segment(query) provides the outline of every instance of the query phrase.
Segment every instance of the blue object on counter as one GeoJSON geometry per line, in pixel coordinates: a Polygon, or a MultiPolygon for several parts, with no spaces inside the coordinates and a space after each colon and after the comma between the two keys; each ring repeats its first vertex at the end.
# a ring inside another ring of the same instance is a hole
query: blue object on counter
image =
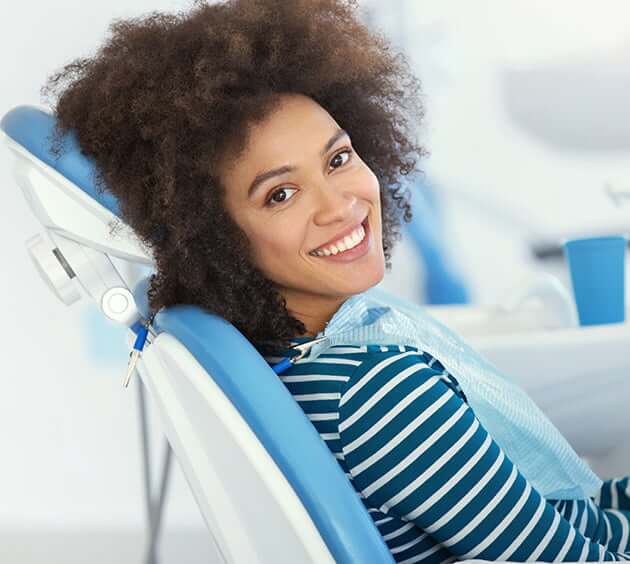
{"type": "Polygon", "coordinates": [[[563,247],[570,271],[572,284],[580,324],[581,326],[625,322],[625,267],[627,239],[624,235],[610,236],[574,239],[565,241],[563,247]]]}

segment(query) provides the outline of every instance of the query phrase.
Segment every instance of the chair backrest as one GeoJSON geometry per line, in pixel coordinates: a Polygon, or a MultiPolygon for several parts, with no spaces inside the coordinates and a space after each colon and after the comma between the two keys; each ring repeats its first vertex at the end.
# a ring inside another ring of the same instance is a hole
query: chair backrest
{"type": "MultiPolygon", "coordinates": [[[[230,323],[195,306],[181,305],[164,310],[155,319],[154,326],[158,334],[143,354],[142,375],[158,405],[168,438],[209,527],[227,517],[228,511],[244,507],[227,501],[221,506],[227,514],[215,514],[215,504],[200,472],[215,472],[213,457],[218,463],[217,436],[203,438],[210,430],[207,425],[214,424],[226,434],[241,424],[252,452],[270,456],[267,468],[278,468],[283,480],[264,478],[259,467],[241,474],[255,480],[257,476],[265,480],[271,495],[292,496],[305,510],[304,516],[294,509],[285,511],[285,517],[293,515],[303,527],[314,526],[336,563],[390,563],[394,560],[366,510],[336,461],[308,419],[275,374],[247,340],[230,323]],[[214,397],[227,398],[216,413],[211,413],[214,397]],[[168,395],[161,386],[168,380],[171,386],[168,395]],[[196,374],[187,379],[187,370],[196,374]],[[178,403],[169,403],[175,394],[178,403]]],[[[0,121],[0,128],[7,136],[11,147],[26,166],[45,172],[53,192],[63,184],[63,192],[91,209],[95,221],[109,221],[119,213],[115,197],[97,192],[94,182],[95,163],[81,153],[75,137],[71,134],[63,139],[66,152],[58,159],[50,151],[50,137],[55,117],[37,108],[22,106],[11,111],[0,121]]],[[[56,237],[56,242],[72,240],[85,251],[92,243],[100,250],[146,264],[147,255],[132,241],[108,240],[104,231],[87,233],[91,227],[87,215],[77,235],[64,223],[63,237],[56,237]]],[[[46,198],[46,184],[43,179],[37,187],[37,201],[29,200],[44,228],[51,232],[66,220],[62,217],[51,218],[47,205],[53,206],[46,198]]],[[[290,534],[301,534],[294,522],[294,529],[270,529],[261,550],[282,547],[290,534]]],[[[134,289],[134,311],[146,314],[146,280],[134,289]]],[[[82,271],[71,259],[65,272],[74,273],[84,287],[89,287],[89,282],[80,278],[95,277],[95,272],[82,271]]],[[[265,526],[264,506],[256,516],[250,506],[246,520],[234,521],[265,526]]],[[[36,190],[27,183],[26,174],[20,174],[21,187],[30,194],[36,190]]],[[[240,458],[242,464],[260,465],[250,456],[240,458]]],[[[311,547],[306,553],[318,554],[315,542],[308,541],[311,547]]],[[[128,326],[137,326],[137,316],[127,318],[128,326]]],[[[233,539],[236,543],[243,531],[234,531],[233,539]]],[[[248,502],[256,505],[255,490],[248,502]]],[[[277,503],[286,507],[286,498],[277,503]]]]}

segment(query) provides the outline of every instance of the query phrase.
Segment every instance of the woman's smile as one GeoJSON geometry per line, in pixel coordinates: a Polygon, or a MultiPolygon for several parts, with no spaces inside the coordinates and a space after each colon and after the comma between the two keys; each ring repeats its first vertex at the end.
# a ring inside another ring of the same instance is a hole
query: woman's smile
{"type": "Polygon", "coordinates": [[[349,234],[335,238],[332,242],[324,245],[313,251],[309,252],[310,256],[335,262],[351,262],[356,260],[363,256],[369,251],[371,244],[368,215],[358,226],[352,229],[349,234]]]}

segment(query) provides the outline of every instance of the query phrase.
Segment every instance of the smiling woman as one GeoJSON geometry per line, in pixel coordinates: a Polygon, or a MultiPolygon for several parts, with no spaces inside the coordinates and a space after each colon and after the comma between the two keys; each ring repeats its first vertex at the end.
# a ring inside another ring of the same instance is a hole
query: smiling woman
{"type": "Polygon", "coordinates": [[[549,425],[517,389],[469,353],[463,343],[420,314],[420,308],[374,290],[388,266],[401,221],[412,219],[408,194],[399,183],[423,153],[411,134],[422,117],[418,82],[383,38],[362,25],[350,0],[235,0],[211,5],[200,4],[181,16],[158,14],[112,24],[112,36],[93,58],[75,60],[49,79],[47,91],[60,94],[56,106],[61,132],[73,129],[84,152],[95,158],[101,186],[117,195],[123,217],[153,253],[157,269],[148,292],[152,309],[183,303],[197,305],[232,322],[263,354],[287,387],[339,463],[397,562],[446,564],[455,560],[572,561],[626,560],[630,558],[630,480],[626,477],[603,484],[558,437],[555,450],[544,439],[549,425]],[[559,475],[560,488],[542,489],[547,481],[533,474],[559,475]],[[296,361],[288,347],[299,342],[311,351],[296,361]],[[445,359],[428,353],[432,343],[440,343],[445,359]],[[325,339],[310,339],[326,328],[325,339]]]}
{"type": "Polygon", "coordinates": [[[306,96],[283,94],[277,108],[262,122],[251,129],[243,156],[220,167],[220,176],[225,189],[225,207],[250,241],[256,265],[267,278],[274,280],[286,301],[288,310],[305,324],[309,335],[317,335],[345,299],[378,283],[384,275],[384,257],[382,244],[380,193],[378,179],[352,147],[349,136],[321,106],[306,96]],[[270,166],[272,170],[256,174],[270,166]]]}
{"type": "Polygon", "coordinates": [[[316,334],[346,298],[379,282],[389,263],[401,220],[411,221],[409,196],[399,181],[414,170],[424,151],[413,139],[423,114],[419,84],[402,56],[393,52],[384,37],[367,29],[358,16],[356,3],[350,0],[236,0],[208,5],[199,1],[191,11],[177,15],[156,13],[140,18],[113,22],[110,36],[93,58],[78,58],[50,77],[43,92],[54,97],[61,130],[75,129],[82,149],[96,160],[101,188],[112,191],[119,199],[122,216],[153,254],[158,272],[151,279],[150,304],[153,310],[180,303],[195,304],[230,321],[263,353],[286,348],[295,336],[316,334]]]}

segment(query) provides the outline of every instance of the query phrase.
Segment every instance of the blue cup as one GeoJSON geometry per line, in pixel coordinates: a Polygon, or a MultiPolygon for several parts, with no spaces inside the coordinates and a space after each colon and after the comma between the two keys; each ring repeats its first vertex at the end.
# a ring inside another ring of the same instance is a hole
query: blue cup
{"type": "Polygon", "coordinates": [[[574,296],[577,308],[580,326],[625,322],[625,266],[627,239],[622,235],[567,240],[564,244],[564,253],[569,265],[574,296]]]}

